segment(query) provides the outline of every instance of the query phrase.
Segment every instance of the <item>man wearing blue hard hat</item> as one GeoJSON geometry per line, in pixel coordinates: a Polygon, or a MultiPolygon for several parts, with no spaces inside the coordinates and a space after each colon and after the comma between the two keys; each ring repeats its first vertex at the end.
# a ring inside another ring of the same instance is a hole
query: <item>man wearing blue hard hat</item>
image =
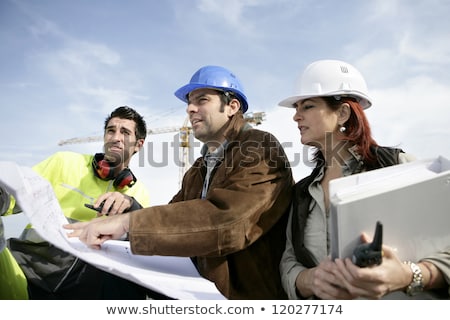
{"type": "Polygon", "coordinates": [[[128,232],[133,253],[147,255],[166,255],[191,257],[201,275],[215,283],[219,291],[228,299],[283,299],[287,297],[281,285],[279,273],[279,264],[285,244],[285,234],[288,211],[291,199],[291,189],[294,183],[288,159],[281,145],[272,134],[252,128],[243,117],[248,108],[248,102],[241,83],[233,73],[221,66],[205,66],[196,71],[190,81],[175,92],[175,96],[187,103],[187,111],[195,137],[204,143],[202,154],[185,174],[181,188],[168,205],[151,207],[89,223],[80,223],[64,226],[75,231],[70,236],[77,236],[88,245],[99,248],[106,239],[116,238],[128,232]]]}

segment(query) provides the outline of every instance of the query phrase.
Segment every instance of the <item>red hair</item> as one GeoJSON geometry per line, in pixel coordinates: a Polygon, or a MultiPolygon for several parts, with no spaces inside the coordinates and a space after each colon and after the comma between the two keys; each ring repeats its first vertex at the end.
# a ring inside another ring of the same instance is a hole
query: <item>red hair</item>
{"type": "Polygon", "coordinates": [[[370,125],[361,105],[352,97],[341,97],[339,101],[332,97],[323,97],[332,110],[337,110],[343,103],[347,103],[350,107],[351,112],[348,120],[343,125],[346,129],[342,139],[351,143],[357,146],[357,151],[366,163],[372,163],[377,160],[375,156],[371,151],[371,146],[379,146],[372,137],[370,125]]]}

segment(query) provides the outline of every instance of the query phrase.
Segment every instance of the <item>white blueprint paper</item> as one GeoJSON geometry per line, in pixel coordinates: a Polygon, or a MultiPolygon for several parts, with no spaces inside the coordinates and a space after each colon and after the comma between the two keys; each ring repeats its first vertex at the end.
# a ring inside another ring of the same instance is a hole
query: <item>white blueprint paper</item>
{"type": "Polygon", "coordinates": [[[199,299],[206,300],[225,299],[218,291],[213,283],[200,276],[189,258],[164,256],[144,256],[132,254],[128,241],[111,240],[102,245],[102,250],[96,250],[89,248],[77,239],[67,237],[68,230],[62,228],[63,224],[68,223],[56,198],[49,182],[41,177],[29,167],[23,167],[11,162],[0,162],[0,182],[16,199],[24,213],[37,231],[45,240],[101,269],[135,282],[145,287],[159,292],[176,299],[199,299]]]}

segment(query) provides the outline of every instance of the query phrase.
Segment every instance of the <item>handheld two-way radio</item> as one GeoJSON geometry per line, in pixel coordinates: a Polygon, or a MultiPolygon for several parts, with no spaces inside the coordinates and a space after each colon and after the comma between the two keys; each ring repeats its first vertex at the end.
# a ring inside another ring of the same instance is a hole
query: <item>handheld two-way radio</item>
{"type": "Polygon", "coordinates": [[[382,263],[382,238],[383,228],[381,223],[377,220],[376,227],[374,237],[372,243],[366,243],[358,245],[354,250],[352,259],[353,263],[361,267],[367,267],[373,265],[378,265],[382,263]]]}

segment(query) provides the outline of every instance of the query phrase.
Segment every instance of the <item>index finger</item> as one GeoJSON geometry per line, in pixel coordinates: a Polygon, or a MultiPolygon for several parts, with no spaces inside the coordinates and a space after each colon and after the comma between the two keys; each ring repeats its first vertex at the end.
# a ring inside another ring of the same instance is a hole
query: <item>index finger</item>
{"type": "Polygon", "coordinates": [[[106,193],[105,193],[99,196],[96,200],[94,204],[97,208],[99,206],[110,197],[111,197],[112,193],[113,192],[108,192],[106,193]]]}
{"type": "Polygon", "coordinates": [[[74,230],[74,231],[66,233],[67,237],[70,238],[79,238],[82,232],[82,230],[74,230]]]}
{"type": "Polygon", "coordinates": [[[89,223],[87,222],[74,222],[76,223],[63,224],[63,228],[65,229],[72,230],[77,230],[82,229],[89,223]]]}
{"type": "Polygon", "coordinates": [[[72,230],[72,232],[67,232],[66,234],[68,238],[72,238],[79,237],[83,230],[83,226],[86,224],[83,222],[79,222],[77,223],[69,224],[65,224],[64,223],[63,228],[68,230],[72,230]]]}

